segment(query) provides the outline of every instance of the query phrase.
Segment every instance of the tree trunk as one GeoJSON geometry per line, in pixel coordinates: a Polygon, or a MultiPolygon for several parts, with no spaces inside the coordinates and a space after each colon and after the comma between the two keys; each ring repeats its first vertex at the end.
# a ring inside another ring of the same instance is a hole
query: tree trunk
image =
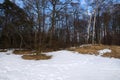
{"type": "Polygon", "coordinates": [[[90,33],[90,29],[92,18],[92,13],[90,16],[90,20],[88,21],[87,34],[87,45],[89,43],[90,33]]]}
{"type": "Polygon", "coordinates": [[[96,10],[94,13],[94,20],[93,27],[92,40],[92,44],[95,44],[95,30],[96,18],[96,10]]]}

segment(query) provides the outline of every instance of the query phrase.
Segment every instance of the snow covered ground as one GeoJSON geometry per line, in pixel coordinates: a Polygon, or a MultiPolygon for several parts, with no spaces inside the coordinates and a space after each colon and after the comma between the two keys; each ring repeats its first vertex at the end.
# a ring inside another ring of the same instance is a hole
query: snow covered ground
{"type": "Polygon", "coordinates": [[[53,55],[52,59],[48,60],[37,60],[39,61],[31,60],[23,60],[20,55],[18,55],[10,54],[13,52],[9,51],[5,53],[0,52],[0,80],[120,80],[120,59],[108,58],[100,57],[102,56],[88,55],[78,54],[77,52],[73,52],[65,50],[61,50],[63,51],[50,52],[46,54],[51,55],[53,55]]]}

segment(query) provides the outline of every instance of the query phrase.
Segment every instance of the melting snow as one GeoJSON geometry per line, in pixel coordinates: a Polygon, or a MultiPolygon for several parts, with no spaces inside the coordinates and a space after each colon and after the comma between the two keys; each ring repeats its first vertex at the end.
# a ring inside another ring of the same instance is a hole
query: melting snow
{"type": "Polygon", "coordinates": [[[100,50],[98,51],[100,56],[106,53],[111,53],[111,50],[109,49],[102,49],[104,50],[100,50]]]}
{"type": "MultiPolygon", "coordinates": [[[[109,58],[105,58],[100,56],[88,55],[78,54],[77,52],[73,52],[65,50],[61,50],[63,51],[50,52],[45,54],[52,55],[53,55],[53,58],[49,60],[42,60],[38,61],[32,60],[23,60],[20,55],[16,55],[12,54],[8,55],[4,53],[0,53],[0,80],[120,80],[120,59],[109,58]]],[[[9,52],[5,52],[8,53],[12,53],[10,50],[9,52]]]]}

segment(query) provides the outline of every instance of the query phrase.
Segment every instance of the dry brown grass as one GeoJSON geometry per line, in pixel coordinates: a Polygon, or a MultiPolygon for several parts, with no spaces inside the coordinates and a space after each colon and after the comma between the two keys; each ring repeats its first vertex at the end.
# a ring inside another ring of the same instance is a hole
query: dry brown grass
{"type": "Polygon", "coordinates": [[[55,51],[55,50],[48,48],[44,49],[43,48],[42,52],[50,52],[55,51]]]}
{"type": "Polygon", "coordinates": [[[14,50],[13,53],[17,55],[30,54],[32,54],[32,51],[30,50],[14,50]]]}
{"type": "Polygon", "coordinates": [[[45,54],[40,54],[42,53],[38,51],[26,50],[15,50],[13,53],[17,55],[22,55],[22,58],[26,60],[46,60],[51,58],[53,56],[49,56],[45,54]],[[39,54],[38,55],[38,53],[39,53],[39,54]]]}
{"type": "Polygon", "coordinates": [[[120,46],[110,46],[110,49],[113,51],[111,53],[107,53],[102,56],[104,57],[109,57],[120,58],[120,46]]]}
{"type": "Polygon", "coordinates": [[[106,49],[109,49],[113,51],[110,53],[106,53],[103,55],[101,56],[108,57],[120,58],[120,46],[115,46],[101,45],[93,45],[91,46],[86,46],[74,48],[67,49],[69,50],[78,52],[82,54],[93,54],[98,55],[98,53],[99,55],[98,50],[106,49]]]}
{"type": "Polygon", "coordinates": [[[13,53],[17,55],[18,55],[31,54],[35,53],[48,52],[56,51],[56,50],[49,48],[45,48],[47,49],[43,49],[41,52],[37,50],[38,51],[26,50],[14,50],[13,53]]]}
{"type": "Polygon", "coordinates": [[[22,58],[26,60],[46,60],[51,59],[52,56],[49,56],[45,54],[40,54],[38,55],[23,55],[22,58]]]}

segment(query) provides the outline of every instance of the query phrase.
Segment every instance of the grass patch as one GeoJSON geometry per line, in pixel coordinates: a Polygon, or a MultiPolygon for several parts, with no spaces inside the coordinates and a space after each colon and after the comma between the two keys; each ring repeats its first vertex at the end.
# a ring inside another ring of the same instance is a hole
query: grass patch
{"type": "Polygon", "coordinates": [[[120,46],[115,46],[101,45],[97,45],[96,43],[96,45],[82,46],[83,47],[69,48],[68,50],[74,51],[78,52],[82,54],[93,54],[98,55],[98,53],[99,55],[98,50],[109,49],[113,52],[109,53],[106,53],[101,56],[105,57],[109,57],[120,58],[120,46]]]}
{"type": "Polygon", "coordinates": [[[28,54],[32,54],[32,50],[14,50],[13,53],[17,55],[21,55],[28,54]]]}
{"type": "Polygon", "coordinates": [[[23,58],[21,59],[30,60],[46,60],[51,59],[52,56],[49,56],[45,54],[41,54],[42,53],[38,51],[26,50],[16,50],[12,52],[17,55],[23,55],[21,57],[23,58]],[[37,54],[38,52],[39,54],[37,54]]]}
{"type": "Polygon", "coordinates": [[[82,46],[74,48],[71,49],[71,48],[67,50],[75,51],[83,54],[93,54],[98,55],[98,52],[96,51],[100,50],[105,49],[105,45],[104,47],[101,45],[90,45],[86,46],[82,46]]]}
{"type": "Polygon", "coordinates": [[[110,46],[110,49],[113,51],[111,53],[107,53],[101,56],[105,57],[110,57],[119,58],[120,60],[120,46],[110,46]]]}
{"type": "Polygon", "coordinates": [[[45,54],[40,54],[38,55],[23,55],[22,58],[26,60],[46,60],[51,59],[52,56],[49,56],[45,54]]]}
{"type": "Polygon", "coordinates": [[[48,48],[46,48],[41,51],[43,52],[51,52],[55,50],[48,48]]]}
{"type": "MultiPolygon", "coordinates": [[[[37,53],[42,53],[40,51],[36,51],[28,50],[15,50],[14,49],[13,54],[19,55],[32,54],[36,52],[37,53]]],[[[55,50],[52,49],[46,49],[42,50],[42,52],[50,52],[55,50]]]]}

